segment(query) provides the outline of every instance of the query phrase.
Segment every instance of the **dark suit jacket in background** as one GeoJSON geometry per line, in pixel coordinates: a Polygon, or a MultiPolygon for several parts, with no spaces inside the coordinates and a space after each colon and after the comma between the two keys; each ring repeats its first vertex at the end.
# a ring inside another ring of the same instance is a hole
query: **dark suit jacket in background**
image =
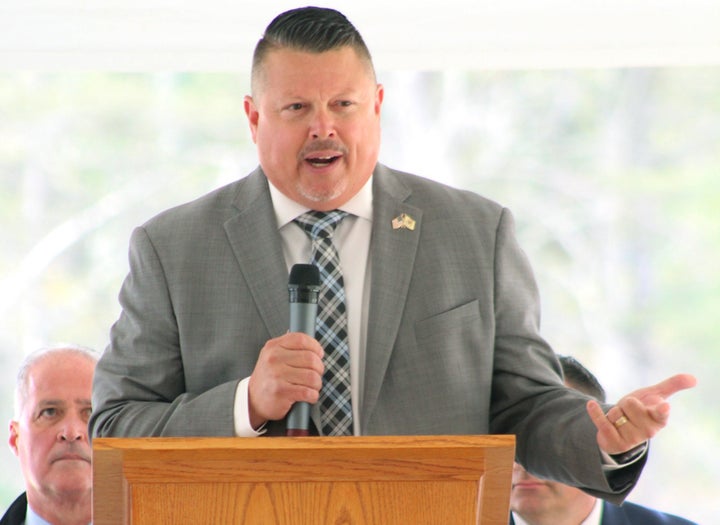
{"type": "Polygon", "coordinates": [[[19,525],[25,522],[27,508],[27,502],[26,493],[22,493],[8,508],[4,515],[0,520],[0,525],[19,525]]]}
{"type": "MultiPolygon", "coordinates": [[[[607,502],[603,502],[603,511],[601,521],[601,525],[698,525],[693,522],[676,516],[664,513],[632,503],[626,502],[619,506],[607,502]]],[[[510,525],[515,525],[511,514],[510,521],[510,525]]]]}
{"type": "MultiPolygon", "coordinates": [[[[584,408],[588,397],[563,387],[556,356],[539,334],[539,298],[532,270],[515,237],[510,211],[480,196],[378,165],[373,178],[373,220],[370,253],[372,268],[365,369],[359,403],[361,430],[368,435],[517,434],[517,458],[532,473],[581,487],[598,496],[621,501],[639,475],[644,460],[617,472],[609,482],[602,470],[595,429],[584,408]],[[416,220],[416,229],[392,229],[392,219],[404,213],[416,220]]],[[[129,251],[130,271],[120,292],[122,314],[111,330],[111,342],[96,368],[90,426],[94,436],[234,436],[233,406],[237,381],[251,374],[265,341],[285,333],[289,324],[287,270],[266,177],[259,167],[254,173],[194,201],[163,212],[132,232],[129,251]]],[[[271,434],[283,434],[284,420],[270,424],[271,434]]]]}
{"type": "Polygon", "coordinates": [[[654,510],[635,504],[627,502],[619,506],[604,502],[602,525],[698,525],[686,519],[654,510]]]}

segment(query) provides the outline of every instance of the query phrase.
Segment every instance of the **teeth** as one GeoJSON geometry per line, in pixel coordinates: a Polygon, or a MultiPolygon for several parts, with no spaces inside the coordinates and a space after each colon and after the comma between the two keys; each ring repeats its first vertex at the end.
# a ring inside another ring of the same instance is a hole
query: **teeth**
{"type": "Polygon", "coordinates": [[[334,156],[326,156],[328,157],[323,157],[307,158],[308,162],[316,166],[328,166],[338,157],[334,156]]]}

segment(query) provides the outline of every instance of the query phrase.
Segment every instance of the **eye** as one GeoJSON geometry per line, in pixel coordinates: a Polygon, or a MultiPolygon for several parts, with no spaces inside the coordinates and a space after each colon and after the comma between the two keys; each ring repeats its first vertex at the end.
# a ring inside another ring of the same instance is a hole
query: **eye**
{"type": "Polygon", "coordinates": [[[349,100],[341,100],[337,102],[337,105],[344,108],[347,107],[349,107],[353,105],[353,102],[349,100]]]}
{"type": "Polygon", "coordinates": [[[58,413],[58,409],[54,407],[48,407],[41,410],[40,409],[39,416],[41,418],[50,418],[55,417],[58,413]]]}
{"type": "Polygon", "coordinates": [[[302,103],[295,103],[288,105],[287,108],[285,108],[291,111],[298,111],[302,109],[304,107],[302,103]]]}

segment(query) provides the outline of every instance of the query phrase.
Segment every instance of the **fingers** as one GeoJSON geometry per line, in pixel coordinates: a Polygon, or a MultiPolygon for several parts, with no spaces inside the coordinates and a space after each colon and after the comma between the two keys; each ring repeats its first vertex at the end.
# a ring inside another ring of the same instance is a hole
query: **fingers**
{"type": "Polygon", "coordinates": [[[632,449],[650,439],[668,423],[670,405],[663,401],[655,405],[648,406],[634,397],[627,396],[605,413],[600,405],[594,401],[589,401],[587,405],[587,411],[598,430],[597,439],[600,448],[610,454],[619,454],[632,449]]]}
{"type": "Polygon", "coordinates": [[[283,418],[295,402],[301,401],[311,403],[317,402],[322,384],[322,376],[324,369],[322,360],[323,350],[319,343],[308,335],[300,333],[289,333],[269,341],[261,350],[254,370],[250,377],[248,386],[249,410],[254,419],[275,420],[283,418]]]}
{"type": "MultiPolygon", "coordinates": [[[[595,401],[589,401],[587,404],[587,411],[591,418],[597,429],[597,441],[600,449],[611,455],[622,453],[633,448],[635,445],[628,446],[621,434],[627,432],[626,427],[633,424],[628,420],[624,421],[620,418],[625,417],[618,408],[612,415],[606,416],[601,406],[595,401]],[[618,422],[618,426],[615,426],[614,422],[618,422]]],[[[611,411],[616,408],[614,406],[611,411]]]]}
{"type": "Polygon", "coordinates": [[[280,337],[271,340],[266,343],[266,346],[277,346],[289,350],[307,350],[315,354],[321,359],[324,355],[324,350],[317,340],[306,334],[299,332],[289,332],[280,337]]]}
{"type": "Polygon", "coordinates": [[[598,446],[608,454],[619,454],[627,451],[647,440],[643,437],[643,430],[636,425],[627,415],[623,413],[619,407],[612,407],[606,416],[602,408],[596,401],[589,401],[587,405],[587,410],[598,431],[597,436],[598,446]]]}
{"type": "Polygon", "coordinates": [[[668,423],[670,408],[667,398],[678,392],[695,386],[697,382],[696,378],[689,374],[677,374],[649,387],[642,388],[624,397],[605,414],[599,404],[594,401],[588,403],[587,410],[598,431],[597,438],[599,446],[605,451],[611,454],[622,453],[650,439],[668,423]]]}
{"type": "Polygon", "coordinates": [[[655,390],[657,394],[665,399],[682,390],[692,388],[697,384],[697,380],[692,374],[677,374],[666,379],[648,388],[655,390]]]}
{"type": "Polygon", "coordinates": [[[629,395],[639,399],[647,405],[653,404],[657,404],[673,395],[679,391],[691,388],[695,386],[697,382],[696,378],[689,374],[677,374],[666,379],[656,384],[636,390],[629,395]]]}
{"type": "Polygon", "coordinates": [[[663,400],[655,404],[649,405],[645,404],[635,397],[629,396],[624,398],[613,408],[617,408],[629,419],[634,422],[636,426],[641,427],[646,429],[650,435],[647,436],[648,439],[654,436],[656,432],[665,426],[669,418],[670,404],[663,400]]]}
{"type": "MultiPolygon", "coordinates": [[[[587,402],[587,411],[591,419],[598,430],[599,434],[608,435],[612,434],[614,427],[610,420],[609,416],[607,416],[598,402],[592,400],[587,402]]],[[[615,408],[614,406],[611,411],[615,408]]],[[[619,413],[616,418],[620,415],[619,413]]]]}

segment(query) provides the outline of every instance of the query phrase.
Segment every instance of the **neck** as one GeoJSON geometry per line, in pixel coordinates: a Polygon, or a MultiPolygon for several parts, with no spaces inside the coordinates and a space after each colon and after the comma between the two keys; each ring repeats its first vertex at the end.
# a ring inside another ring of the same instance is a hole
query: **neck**
{"type": "Polygon", "coordinates": [[[36,514],[48,522],[54,525],[88,525],[92,519],[92,499],[91,492],[89,491],[81,495],[69,497],[60,495],[56,497],[32,497],[28,492],[28,504],[36,514]]]}

